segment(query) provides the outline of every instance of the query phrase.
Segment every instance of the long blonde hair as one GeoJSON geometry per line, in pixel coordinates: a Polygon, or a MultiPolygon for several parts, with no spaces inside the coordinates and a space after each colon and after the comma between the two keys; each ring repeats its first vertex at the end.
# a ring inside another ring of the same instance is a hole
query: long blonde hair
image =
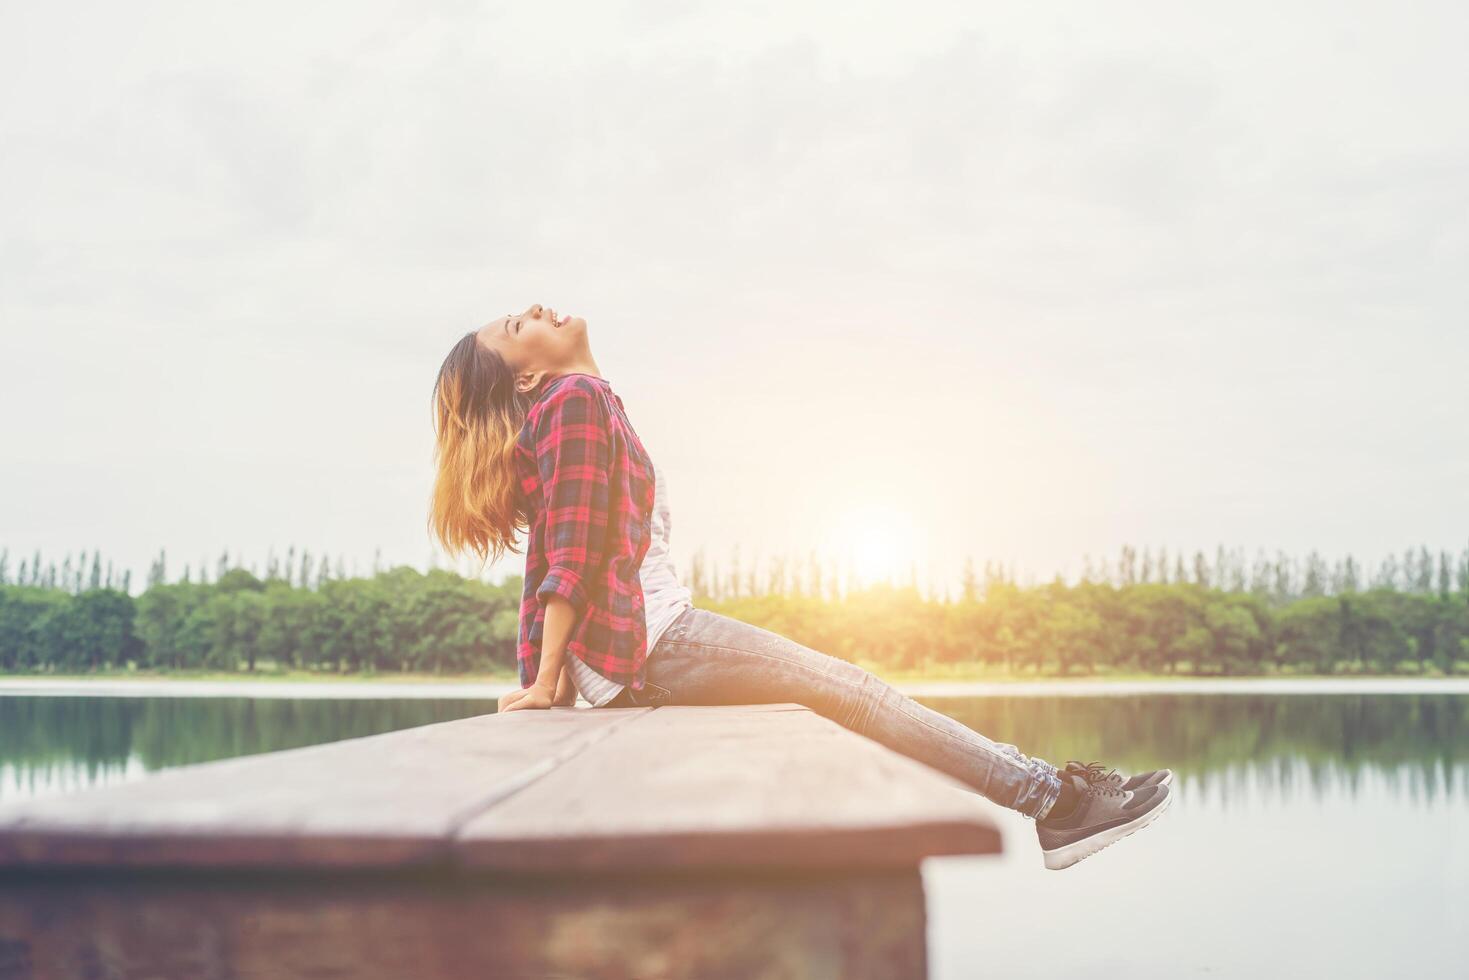
{"type": "Polygon", "coordinates": [[[516,392],[513,371],[499,353],[478,343],[475,330],[458,340],[443,362],[433,389],[432,408],[436,440],[435,449],[436,472],[428,521],[431,532],[452,556],[471,551],[485,563],[497,560],[506,553],[521,554],[514,543],[517,531],[527,528],[529,518],[521,496],[514,460],[515,443],[535,395],[516,392]]]}

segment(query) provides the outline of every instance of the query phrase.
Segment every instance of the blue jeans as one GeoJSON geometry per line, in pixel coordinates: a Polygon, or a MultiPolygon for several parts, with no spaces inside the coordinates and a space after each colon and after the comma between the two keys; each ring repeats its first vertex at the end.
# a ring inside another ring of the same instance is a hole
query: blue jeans
{"type": "Polygon", "coordinates": [[[801,704],[851,730],[959,779],[992,801],[1030,817],[1044,817],[1059,795],[1061,784],[1056,768],[1043,760],[1025,756],[1015,746],[994,741],[943,714],[921,704],[855,664],[815,651],[781,635],[695,606],[682,613],[659,638],[648,659],[644,689],[626,688],[606,706],[715,705],[793,702],[801,704]]]}

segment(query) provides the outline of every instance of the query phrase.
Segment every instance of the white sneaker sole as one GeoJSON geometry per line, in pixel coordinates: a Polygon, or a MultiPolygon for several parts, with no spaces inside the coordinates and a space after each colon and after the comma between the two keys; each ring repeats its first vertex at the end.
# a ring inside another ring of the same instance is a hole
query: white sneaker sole
{"type": "Polygon", "coordinates": [[[1163,802],[1135,820],[1068,845],[1048,851],[1043,850],[1044,862],[1047,869],[1062,870],[1103,849],[1115,842],[1147,826],[1159,817],[1171,805],[1174,793],[1170,790],[1163,802]]]}

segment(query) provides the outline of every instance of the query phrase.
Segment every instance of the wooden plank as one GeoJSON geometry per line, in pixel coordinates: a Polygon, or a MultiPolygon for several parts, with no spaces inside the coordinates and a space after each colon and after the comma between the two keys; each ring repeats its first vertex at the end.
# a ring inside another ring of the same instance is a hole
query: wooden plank
{"type": "Polygon", "coordinates": [[[435,980],[472,976],[562,976],[900,978],[925,975],[925,915],[919,861],[932,854],[996,852],[1001,844],[986,801],[967,786],[795,704],[511,712],[167,771],[136,782],[0,806],[0,980],[56,976],[209,977],[341,976],[435,980]]]}
{"type": "Polygon", "coordinates": [[[175,768],[133,782],[0,805],[0,866],[279,866],[390,867],[449,861],[450,839],[460,823],[546,774],[570,757],[654,708],[635,708],[613,712],[565,708],[542,711],[479,716],[335,742],[175,768]],[[514,722],[534,714],[533,722],[514,722]]]}
{"type": "Polygon", "coordinates": [[[728,706],[662,706],[611,737],[591,745],[551,773],[467,822],[457,836],[458,861],[470,868],[554,872],[642,869],[915,867],[927,855],[997,853],[1002,844],[987,801],[962,782],[854,733],[798,704],[728,706]]]}
{"type": "Polygon", "coordinates": [[[251,979],[351,977],[357,980],[460,980],[470,977],[800,978],[804,980],[901,980],[925,976],[925,922],[921,875],[910,870],[810,877],[770,875],[661,878],[645,875],[580,878],[410,880],[406,874],[252,875],[237,871],[191,874],[74,875],[0,873],[0,980],[82,977],[147,980],[169,977],[251,979]]]}
{"type": "Polygon", "coordinates": [[[607,709],[557,709],[488,715],[321,745],[184,767],[130,783],[0,806],[0,867],[402,867],[436,864],[480,872],[521,870],[542,873],[662,868],[913,867],[928,854],[995,853],[1001,845],[986,802],[965,785],[795,704],[607,709]]]}

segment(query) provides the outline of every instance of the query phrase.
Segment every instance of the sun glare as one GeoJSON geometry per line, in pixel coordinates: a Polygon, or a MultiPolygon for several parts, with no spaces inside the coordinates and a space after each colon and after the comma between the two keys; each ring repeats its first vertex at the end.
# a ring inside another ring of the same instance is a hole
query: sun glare
{"type": "Polygon", "coordinates": [[[912,562],[918,559],[918,544],[912,520],[905,514],[895,509],[878,505],[861,505],[848,508],[838,515],[831,544],[832,552],[848,564],[858,581],[855,585],[866,586],[881,581],[903,582],[907,580],[912,562]]]}

